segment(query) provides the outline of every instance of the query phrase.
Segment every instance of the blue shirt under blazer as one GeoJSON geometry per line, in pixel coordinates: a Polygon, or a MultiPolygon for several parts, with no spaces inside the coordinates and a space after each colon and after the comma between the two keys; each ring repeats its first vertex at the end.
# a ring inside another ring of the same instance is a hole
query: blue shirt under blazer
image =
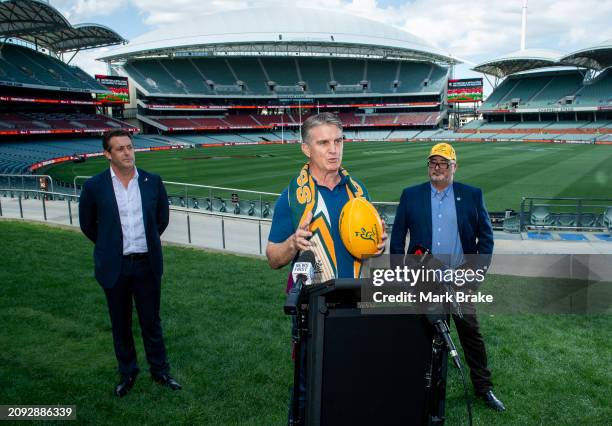
{"type": "MultiPolygon", "coordinates": [[[[121,271],[123,251],[123,238],[119,212],[111,178],[110,168],[86,181],[80,196],[79,210],[80,226],[84,234],[95,244],[94,251],[95,278],[103,288],[112,288],[116,283],[121,271]]],[[[169,205],[166,191],[160,176],[138,169],[139,176],[138,182],[141,195],[143,216],[149,259],[153,274],[160,280],[163,272],[163,261],[160,237],[169,223],[169,205]]]]}
{"type": "MultiPolygon", "coordinates": [[[[394,221],[390,245],[391,254],[405,254],[405,241],[407,233],[410,232],[408,253],[412,252],[415,246],[421,246],[432,250],[432,231],[431,184],[427,182],[403,190],[394,221]]],[[[492,254],[494,245],[492,228],[489,216],[484,201],[482,191],[478,188],[456,182],[454,182],[452,187],[455,200],[457,226],[464,255],[465,254],[492,254]]]]}

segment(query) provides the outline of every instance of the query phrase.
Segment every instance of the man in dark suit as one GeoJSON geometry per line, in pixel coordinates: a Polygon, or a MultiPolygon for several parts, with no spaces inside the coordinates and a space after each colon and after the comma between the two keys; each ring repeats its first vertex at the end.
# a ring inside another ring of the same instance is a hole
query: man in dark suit
{"type": "MultiPolygon", "coordinates": [[[[465,266],[464,255],[492,255],[494,245],[492,228],[481,190],[477,188],[453,181],[457,165],[455,151],[451,145],[442,142],[432,148],[428,160],[429,182],[404,189],[396,214],[390,245],[390,254],[405,254],[405,242],[408,231],[410,236],[408,253],[414,253],[416,247],[424,247],[449,267],[454,268],[465,266]]],[[[492,392],[491,373],[487,366],[487,356],[484,342],[473,305],[466,310],[474,314],[464,314],[462,318],[454,313],[453,317],[470,372],[476,394],[483,399],[489,407],[499,411],[506,410],[503,404],[492,392]]]]}
{"type": "Polygon", "coordinates": [[[159,314],[161,282],[163,263],[160,236],[167,227],[169,220],[169,205],[166,192],[160,177],[135,167],[135,157],[131,134],[123,130],[113,130],[103,136],[104,155],[110,163],[110,168],[86,181],[80,196],[79,212],[81,230],[94,244],[95,277],[104,290],[110,315],[115,353],[122,381],[115,388],[116,395],[122,397],[130,391],[139,372],[132,332],[132,298],[136,306],[147,359],[153,379],[173,390],[178,390],[182,388],[170,375],[159,314]]]}

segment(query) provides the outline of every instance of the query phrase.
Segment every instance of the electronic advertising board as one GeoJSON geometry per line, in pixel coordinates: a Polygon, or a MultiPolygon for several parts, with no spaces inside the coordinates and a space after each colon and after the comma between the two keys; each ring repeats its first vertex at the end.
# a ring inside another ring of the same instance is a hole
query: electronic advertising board
{"type": "Polygon", "coordinates": [[[467,79],[448,79],[448,102],[451,103],[474,102],[481,102],[483,97],[483,78],[471,78],[467,79]]]}
{"type": "Polygon", "coordinates": [[[129,90],[128,79],[127,77],[102,75],[96,74],[95,78],[99,83],[108,88],[112,92],[108,94],[97,93],[97,100],[103,103],[123,103],[121,104],[129,103],[129,90]]]}

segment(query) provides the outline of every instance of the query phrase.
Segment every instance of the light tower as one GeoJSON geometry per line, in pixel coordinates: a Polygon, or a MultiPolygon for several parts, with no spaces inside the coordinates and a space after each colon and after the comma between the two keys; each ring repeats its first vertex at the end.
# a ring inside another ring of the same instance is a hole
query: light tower
{"type": "Polygon", "coordinates": [[[521,33],[520,50],[525,50],[526,32],[527,10],[527,6],[528,0],[523,0],[522,15],[522,26],[521,33]]]}

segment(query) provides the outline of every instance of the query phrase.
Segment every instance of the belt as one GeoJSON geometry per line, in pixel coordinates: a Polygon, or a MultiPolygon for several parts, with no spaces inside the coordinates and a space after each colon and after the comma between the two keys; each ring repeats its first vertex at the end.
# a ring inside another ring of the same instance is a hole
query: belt
{"type": "Polygon", "coordinates": [[[133,253],[125,255],[123,255],[123,259],[129,261],[136,261],[143,260],[148,258],[148,253],[144,252],[146,253],[133,253]]]}

